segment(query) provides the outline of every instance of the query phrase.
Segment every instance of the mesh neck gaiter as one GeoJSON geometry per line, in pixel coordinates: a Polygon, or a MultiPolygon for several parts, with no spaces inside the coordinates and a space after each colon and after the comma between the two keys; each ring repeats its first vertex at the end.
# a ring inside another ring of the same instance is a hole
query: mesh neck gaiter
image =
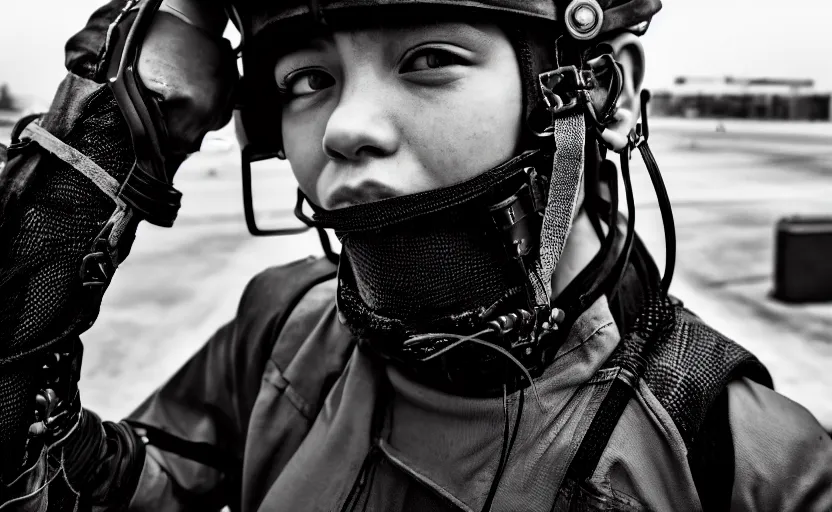
{"type": "Polygon", "coordinates": [[[494,205],[514,195],[520,189],[529,190],[530,170],[551,168],[551,155],[537,151],[526,153],[470,180],[450,187],[329,211],[317,209],[314,218],[319,225],[335,229],[342,244],[342,261],[339,270],[338,296],[340,309],[353,332],[363,337],[384,338],[388,344],[413,334],[428,332],[465,332],[477,326],[493,311],[505,312],[506,308],[529,307],[530,293],[524,271],[508,253],[504,235],[497,226],[490,211],[494,205]]]}

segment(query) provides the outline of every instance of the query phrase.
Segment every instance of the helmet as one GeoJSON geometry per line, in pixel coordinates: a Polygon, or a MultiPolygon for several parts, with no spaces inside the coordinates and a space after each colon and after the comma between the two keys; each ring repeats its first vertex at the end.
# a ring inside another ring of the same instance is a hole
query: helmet
{"type": "MultiPolygon", "coordinates": [[[[661,0],[359,0],[285,0],[281,1],[235,0],[231,11],[232,19],[242,37],[243,85],[237,116],[238,133],[252,155],[282,155],[281,135],[273,130],[280,111],[272,90],[262,90],[261,86],[270,80],[262,74],[271,72],[269,65],[262,65],[262,56],[282,40],[304,33],[311,25],[324,23],[334,27],[374,13],[401,10],[412,14],[436,9],[478,11],[485,15],[494,14],[532,26],[538,26],[551,37],[538,43],[554,47],[556,38],[551,35],[566,34],[571,41],[582,47],[589,47],[593,42],[622,33],[644,34],[652,18],[662,7],[661,0]]],[[[523,63],[522,69],[526,88],[527,118],[532,117],[541,100],[536,82],[537,74],[553,64],[550,59],[523,63]]],[[[525,31],[520,42],[524,44],[531,31],[525,31]]],[[[520,57],[529,57],[528,53],[519,52],[520,57]]]]}

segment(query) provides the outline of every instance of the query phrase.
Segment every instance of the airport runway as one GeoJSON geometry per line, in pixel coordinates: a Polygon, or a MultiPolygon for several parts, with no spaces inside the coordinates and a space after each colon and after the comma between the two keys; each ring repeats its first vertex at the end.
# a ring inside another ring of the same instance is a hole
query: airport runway
{"type": "MultiPolygon", "coordinates": [[[[770,298],[775,221],[786,215],[832,215],[832,124],[726,123],[719,127],[715,121],[659,120],[653,123],[651,144],[666,181],[676,220],[678,252],[676,276],[672,291],[704,319],[750,349],[770,367],[779,391],[809,408],[829,429],[832,424],[832,303],[788,307],[770,298]]],[[[131,256],[116,275],[96,324],[84,337],[86,349],[81,386],[85,404],[110,420],[122,417],[153,389],[173,373],[233,313],[245,283],[260,269],[321,252],[314,234],[262,239],[249,237],[243,221],[236,149],[227,130],[207,143],[203,154],[195,155],[178,174],[177,185],[185,194],[179,220],[172,230],[142,225],[131,256]]],[[[632,171],[637,203],[637,228],[662,267],[664,259],[661,223],[649,179],[635,154],[632,171]]],[[[294,201],[294,185],[288,168],[275,171],[273,199],[288,222],[294,201]]]]}

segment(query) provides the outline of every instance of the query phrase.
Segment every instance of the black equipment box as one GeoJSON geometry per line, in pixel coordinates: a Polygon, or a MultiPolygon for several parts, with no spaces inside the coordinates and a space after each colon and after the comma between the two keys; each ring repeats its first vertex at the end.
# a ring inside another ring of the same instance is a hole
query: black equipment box
{"type": "Polygon", "coordinates": [[[776,225],[774,297],[785,302],[817,302],[832,301],[832,217],[806,217],[797,216],[780,219],[776,225]]]}

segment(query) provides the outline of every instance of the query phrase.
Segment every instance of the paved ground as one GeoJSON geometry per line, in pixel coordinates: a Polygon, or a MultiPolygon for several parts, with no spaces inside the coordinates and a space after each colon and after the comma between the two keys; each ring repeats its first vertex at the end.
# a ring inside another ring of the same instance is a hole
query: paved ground
{"type": "MultiPolygon", "coordinates": [[[[664,175],[675,210],[679,253],[672,291],[709,322],[756,353],[771,368],[778,390],[808,407],[828,428],[832,425],[832,303],[788,307],[770,298],[775,223],[779,217],[795,214],[832,214],[832,125],[725,123],[720,133],[714,121],[667,121],[654,122],[652,145],[664,175]]],[[[260,269],[320,252],[316,236],[309,234],[280,238],[250,238],[243,224],[236,153],[226,133],[206,144],[206,153],[194,156],[180,172],[176,185],[185,193],[179,220],[172,230],[142,226],[133,253],[117,274],[96,324],[85,336],[86,350],[82,387],[85,404],[113,420],[129,412],[148,393],[176,370],[221,323],[232,316],[245,282],[260,269]]],[[[633,168],[638,208],[637,227],[659,261],[663,262],[661,223],[648,177],[635,158],[633,168]]],[[[289,169],[275,169],[271,184],[274,204],[292,206],[295,196],[289,169]]],[[[289,221],[288,210],[280,213],[289,221]]]]}

